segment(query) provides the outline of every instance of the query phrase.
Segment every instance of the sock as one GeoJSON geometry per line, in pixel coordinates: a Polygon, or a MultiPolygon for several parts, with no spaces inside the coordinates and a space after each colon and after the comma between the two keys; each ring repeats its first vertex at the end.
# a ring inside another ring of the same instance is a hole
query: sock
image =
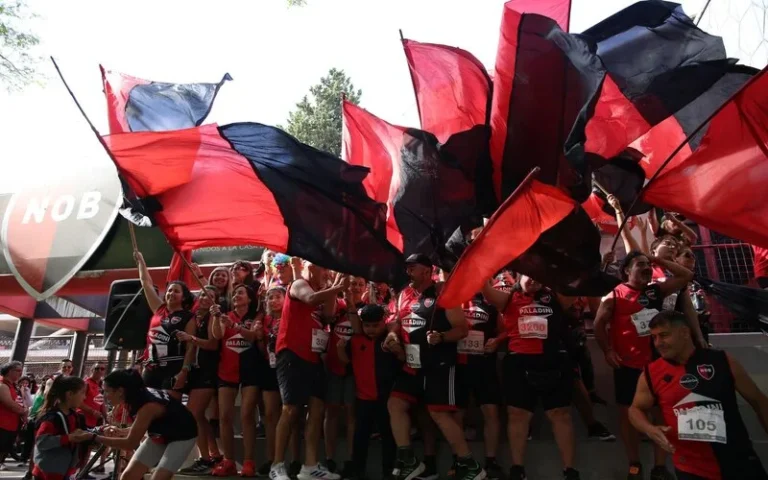
{"type": "Polygon", "coordinates": [[[425,455],[424,460],[426,471],[433,472],[437,471],[436,470],[436,456],[434,455],[425,455]]]}
{"type": "Polygon", "coordinates": [[[471,454],[468,455],[460,457],[458,457],[456,461],[458,465],[459,465],[472,468],[479,467],[479,465],[473,458],[471,454]]]}
{"type": "Polygon", "coordinates": [[[412,465],[416,461],[413,450],[411,446],[407,446],[405,447],[398,447],[397,452],[397,459],[408,465],[412,465]]]}

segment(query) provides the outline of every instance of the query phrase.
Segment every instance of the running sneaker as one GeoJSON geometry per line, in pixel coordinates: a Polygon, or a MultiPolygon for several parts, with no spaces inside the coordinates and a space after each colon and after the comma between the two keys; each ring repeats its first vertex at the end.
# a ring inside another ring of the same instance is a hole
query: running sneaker
{"type": "Polygon", "coordinates": [[[664,466],[655,466],[651,471],[650,476],[650,480],[675,480],[675,476],[664,466]]]}
{"type": "Polygon", "coordinates": [[[485,470],[481,467],[479,463],[473,460],[472,460],[470,464],[463,464],[457,461],[457,468],[455,476],[456,480],[485,480],[487,475],[485,470]]]}
{"type": "Polygon", "coordinates": [[[273,464],[269,472],[269,480],[291,480],[286,469],[285,464],[282,462],[277,464],[273,464]]]}
{"type": "Polygon", "coordinates": [[[349,461],[345,461],[341,470],[340,474],[343,479],[348,479],[357,476],[355,470],[353,462],[349,461]]]}
{"type": "Polygon", "coordinates": [[[420,476],[425,472],[426,468],[424,463],[414,460],[413,464],[409,465],[406,464],[402,461],[396,461],[395,466],[392,473],[394,480],[413,480],[417,478],[425,478],[420,476]]]}
{"type": "Polygon", "coordinates": [[[642,464],[638,463],[630,464],[627,480],[643,480],[642,464]]]}
{"type": "Polygon", "coordinates": [[[268,461],[265,463],[260,467],[259,468],[257,472],[259,477],[268,477],[271,469],[272,463],[271,461],[268,461]]]}
{"type": "Polygon", "coordinates": [[[240,474],[241,477],[256,477],[256,469],[255,464],[253,460],[245,460],[242,468],[240,474]]]}
{"type": "Polygon", "coordinates": [[[211,473],[212,476],[224,477],[235,476],[238,474],[236,465],[234,461],[229,459],[224,459],[215,467],[211,473]]]}
{"type": "Polygon", "coordinates": [[[328,458],[324,464],[328,471],[332,473],[336,473],[337,471],[337,466],[336,462],[332,459],[328,458]]]}
{"type": "Polygon", "coordinates": [[[610,432],[601,422],[596,422],[588,427],[588,437],[598,438],[601,442],[612,442],[616,440],[615,435],[610,432]]]}
{"type": "Polygon", "coordinates": [[[510,468],[509,480],[527,480],[526,474],[523,466],[515,465],[510,468]]]}
{"type": "Polygon", "coordinates": [[[495,462],[486,462],[485,468],[486,474],[486,478],[489,480],[504,480],[504,471],[498,463],[494,461],[495,462]]]}
{"type": "Polygon", "coordinates": [[[302,466],[301,470],[297,476],[297,480],[341,480],[341,476],[328,470],[323,464],[319,464],[315,466],[302,466]]]}
{"type": "Polygon", "coordinates": [[[302,466],[301,462],[295,460],[290,463],[290,464],[288,468],[288,475],[292,478],[296,478],[302,468],[302,466]]]}
{"type": "Polygon", "coordinates": [[[212,460],[206,459],[200,457],[195,460],[191,466],[182,469],[177,472],[181,475],[203,476],[211,474],[213,469],[213,465],[212,460]]]}
{"type": "Polygon", "coordinates": [[[568,468],[564,470],[563,475],[563,479],[566,480],[580,480],[580,475],[578,471],[572,468],[568,468]]]}

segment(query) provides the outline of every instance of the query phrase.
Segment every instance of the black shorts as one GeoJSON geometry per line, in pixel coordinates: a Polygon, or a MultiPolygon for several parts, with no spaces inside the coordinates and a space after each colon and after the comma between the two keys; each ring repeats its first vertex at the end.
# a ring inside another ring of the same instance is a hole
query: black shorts
{"type": "Polygon", "coordinates": [[[638,381],[642,373],[642,370],[623,366],[613,371],[615,396],[616,405],[631,406],[635,395],[638,381]]]}
{"type": "Polygon", "coordinates": [[[326,391],[325,370],[321,363],[312,363],[301,358],[293,352],[287,349],[283,349],[277,355],[276,363],[277,379],[282,400],[284,405],[307,406],[310,396],[324,401],[326,391]]]}
{"type": "Polygon", "coordinates": [[[277,376],[277,368],[271,368],[267,365],[262,368],[262,372],[260,376],[260,388],[264,391],[273,392],[277,392],[280,390],[278,381],[277,376]]]}
{"type": "Polygon", "coordinates": [[[572,401],[573,385],[573,370],[566,355],[562,355],[559,361],[546,360],[542,355],[509,354],[504,358],[503,365],[504,395],[507,406],[534,412],[539,401],[545,411],[558,408],[569,407],[572,401]]]}
{"type": "Polygon", "coordinates": [[[218,384],[217,371],[209,368],[193,368],[189,373],[186,387],[187,391],[199,389],[215,389],[218,384]]]}
{"type": "Polygon", "coordinates": [[[401,370],[396,376],[391,395],[414,404],[421,402],[425,404],[430,411],[454,411],[466,408],[468,401],[468,391],[457,384],[457,377],[456,366],[445,366],[421,370],[414,374],[401,370]]]}
{"type": "Polygon", "coordinates": [[[13,451],[13,447],[17,437],[17,431],[11,431],[0,429],[0,452],[5,454],[9,453],[13,451]]]}
{"type": "Polygon", "coordinates": [[[183,361],[176,361],[161,365],[150,364],[144,367],[142,377],[146,387],[161,390],[172,390],[175,382],[175,377],[180,372],[183,365],[183,361]]]}
{"type": "Polygon", "coordinates": [[[488,356],[477,356],[477,358],[470,358],[467,365],[457,365],[457,371],[459,382],[459,388],[464,391],[469,395],[473,395],[477,405],[499,405],[501,402],[501,393],[499,379],[497,372],[496,354],[488,356]]]}

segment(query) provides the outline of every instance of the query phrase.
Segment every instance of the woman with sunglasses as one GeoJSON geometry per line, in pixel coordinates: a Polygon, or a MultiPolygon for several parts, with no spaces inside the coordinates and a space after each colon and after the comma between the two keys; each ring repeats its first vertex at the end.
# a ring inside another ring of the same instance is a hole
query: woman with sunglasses
{"type": "Polygon", "coordinates": [[[144,383],[150,388],[168,390],[171,395],[181,399],[181,392],[173,392],[174,378],[184,368],[184,344],[178,340],[178,333],[187,330],[191,334],[195,334],[195,325],[189,322],[193,315],[190,310],[194,302],[194,297],[185,283],[180,281],[168,282],[164,298],[160,297],[156,290],[142,254],[135,250],[134,256],[139,272],[142,286],[148,305],[154,314],[150,322],[145,353],[146,363],[143,372],[144,383]]]}
{"type": "Polygon", "coordinates": [[[212,476],[231,476],[238,473],[234,459],[234,436],[233,421],[235,402],[238,392],[241,392],[241,419],[243,434],[244,458],[241,476],[248,477],[256,476],[254,457],[256,434],[255,415],[258,403],[260,385],[266,361],[262,352],[265,348],[264,342],[263,317],[256,294],[251,287],[240,284],[233,287],[232,310],[227,316],[222,315],[216,304],[209,309],[213,318],[212,329],[212,336],[221,341],[221,346],[218,369],[218,390],[220,421],[220,436],[225,457],[212,472],[212,476]]]}
{"type": "Polygon", "coordinates": [[[179,334],[179,340],[186,343],[185,365],[192,365],[190,370],[183,369],[177,378],[177,388],[183,388],[189,396],[187,407],[195,418],[198,430],[197,445],[200,457],[190,466],[179,472],[190,475],[209,475],[213,469],[220,456],[213,429],[206,417],[206,410],[216,393],[219,355],[219,341],[213,337],[210,309],[213,305],[220,305],[218,290],[214,285],[208,285],[198,295],[194,320],[195,328],[194,336],[184,332],[179,334]]]}
{"type": "Polygon", "coordinates": [[[250,286],[254,283],[253,267],[251,263],[243,260],[237,260],[232,266],[230,271],[231,273],[231,282],[233,286],[241,284],[243,285],[250,286]]]}

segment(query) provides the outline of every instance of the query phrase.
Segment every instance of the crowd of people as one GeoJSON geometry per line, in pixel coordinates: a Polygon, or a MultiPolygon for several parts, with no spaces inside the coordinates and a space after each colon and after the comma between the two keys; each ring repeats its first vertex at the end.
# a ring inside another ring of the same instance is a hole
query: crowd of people
{"type": "MultiPolygon", "coordinates": [[[[594,367],[586,343],[585,325],[593,321],[596,341],[613,371],[620,437],[628,461],[628,480],[645,479],[638,448],[643,434],[657,444],[651,480],[675,479],[666,461],[670,453],[678,480],[768,479],[754,451],[736,403],[736,391],[753,407],[764,427],[768,426],[768,400],[734,358],[708,345],[697,288],[693,282],[695,233],[674,215],[666,215],[658,226],[641,224],[642,244],[623,234],[627,254],[614,266],[623,283],[603,298],[567,298],[527,276],[502,270],[461,308],[441,309],[437,302],[445,276],[426,255],[415,254],[405,259],[410,284],[400,291],[266,250],[260,263],[237,261],[229,268],[215,268],[207,279],[195,269],[201,289],[194,294],[185,282],[172,281],[159,293],[140,252],[134,252],[144,294],[153,313],[142,362],[133,369],[115,371],[104,377],[104,366],[98,363],[85,381],[71,376],[71,363],[63,362],[60,374],[47,381],[36,401],[18,385],[23,369],[17,362],[2,366],[0,392],[0,445],[15,439],[24,418],[35,447],[30,476],[61,479],[75,474],[95,445],[133,452],[121,478],[134,480],[149,472],[158,480],[181,474],[309,480],[364,479],[372,468],[391,480],[437,479],[441,473],[457,480],[526,479],[525,456],[533,413],[541,405],[551,425],[566,480],[580,479],[571,405],[575,407],[590,436],[606,442],[616,439],[594,416],[594,404],[606,403],[595,391],[594,367]],[[465,434],[465,411],[472,401],[482,411],[484,459],[473,458],[465,434]],[[449,472],[437,472],[437,436],[443,436],[455,459],[449,472]],[[509,445],[510,471],[503,472],[497,460],[503,416],[509,445]],[[240,469],[235,461],[235,413],[238,396],[244,455],[240,469]],[[375,437],[381,446],[381,465],[369,466],[368,450],[375,437]],[[257,449],[257,422],[264,426],[265,449],[257,449]],[[341,418],[346,426],[345,452],[338,449],[341,418]],[[182,468],[195,446],[199,455],[192,465],[182,468]],[[418,436],[424,456],[418,457],[412,445],[418,436]],[[654,233],[650,245],[645,231],[654,233]],[[298,444],[304,438],[303,458],[298,444]]],[[[620,221],[624,219],[617,201],[609,197],[620,221]]]]}

